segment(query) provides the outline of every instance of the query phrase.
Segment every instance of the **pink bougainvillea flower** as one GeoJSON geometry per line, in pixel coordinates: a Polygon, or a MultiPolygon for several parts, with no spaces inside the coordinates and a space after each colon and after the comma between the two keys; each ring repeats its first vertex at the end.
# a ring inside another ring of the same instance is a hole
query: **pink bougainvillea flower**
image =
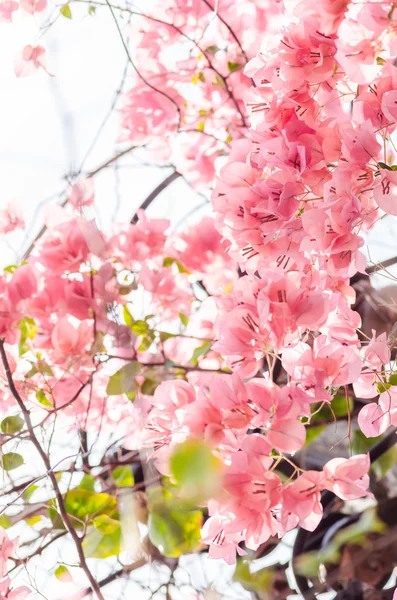
{"type": "Polygon", "coordinates": [[[380,208],[391,215],[397,215],[397,171],[394,171],[382,168],[380,171],[380,180],[375,187],[374,192],[374,198],[380,208]]]}
{"type": "Polygon", "coordinates": [[[369,480],[368,472],[370,467],[370,460],[368,454],[360,454],[347,459],[339,458],[335,458],[326,463],[323,470],[325,479],[325,487],[344,500],[349,500],[359,498],[368,495],[372,495],[368,492],[369,480]]]}
{"type": "Polygon", "coordinates": [[[19,77],[27,76],[33,74],[41,68],[48,74],[50,74],[47,69],[46,58],[46,51],[44,47],[40,46],[35,46],[27,45],[15,56],[14,68],[16,76],[19,77]]]}
{"type": "Polygon", "coordinates": [[[12,22],[12,18],[13,12],[17,11],[19,6],[18,3],[13,0],[2,0],[0,3],[0,21],[12,22]]]}
{"type": "Polygon", "coordinates": [[[7,578],[0,582],[0,600],[24,600],[30,596],[33,592],[26,586],[20,586],[11,590],[11,580],[8,576],[7,578]]]}
{"type": "Polygon", "coordinates": [[[93,178],[87,178],[79,181],[70,187],[68,193],[68,202],[75,208],[80,208],[84,206],[88,206],[93,204],[94,200],[94,182],[93,178]]]}
{"type": "Polygon", "coordinates": [[[14,554],[18,547],[17,540],[10,540],[5,529],[0,526],[0,577],[5,577],[8,571],[7,566],[7,560],[14,554]]]}
{"type": "Polygon", "coordinates": [[[19,4],[24,10],[30,14],[34,14],[36,12],[40,12],[44,11],[47,6],[47,0],[19,0],[19,4]]]}
{"type": "Polygon", "coordinates": [[[5,234],[9,233],[13,231],[18,228],[25,228],[25,223],[22,214],[21,210],[15,202],[9,202],[5,209],[0,209],[0,233],[5,234]]]}

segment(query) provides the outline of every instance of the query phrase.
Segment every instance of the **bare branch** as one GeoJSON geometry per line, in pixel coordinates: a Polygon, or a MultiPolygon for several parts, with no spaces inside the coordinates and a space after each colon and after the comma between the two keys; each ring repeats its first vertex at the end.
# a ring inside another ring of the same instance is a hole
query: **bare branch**
{"type": "MultiPolygon", "coordinates": [[[[141,204],[138,210],[140,209],[145,210],[149,207],[152,202],[156,199],[159,194],[178,178],[182,175],[176,170],[166,178],[153,190],[141,204]]],[[[136,224],[138,220],[137,210],[131,218],[131,223],[136,224]]]]}
{"type": "Polygon", "coordinates": [[[57,479],[52,469],[50,461],[48,456],[41,446],[36,436],[30,416],[30,412],[25,405],[14,383],[10,367],[4,345],[4,338],[0,340],[0,354],[10,391],[21,410],[24,417],[31,441],[35,447],[43,462],[52,485],[57,501],[59,510],[63,523],[73,539],[79,558],[80,565],[89,580],[92,589],[99,600],[105,600],[98,583],[92,574],[87,564],[84,553],[81,540],[74,528],[65,507],[64,499],[60,490],[57,479]]]}

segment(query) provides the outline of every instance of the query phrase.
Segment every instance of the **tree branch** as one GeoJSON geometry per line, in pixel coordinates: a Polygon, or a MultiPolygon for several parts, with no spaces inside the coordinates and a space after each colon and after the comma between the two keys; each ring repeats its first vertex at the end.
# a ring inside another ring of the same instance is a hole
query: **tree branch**
{"type": "Polygon", "coordinates": [[[105,600],[97,581],[92,574],[87,564],[84,553],[81,540],[74,528],[65,507],[64,500],[54,473],[48,456],[41,446],[36,436],[30,416],[30,412],[26,407],[14,383],[6,352],[4,346],[5,341],[3,337],[0,341],[0,354],[10,391],[21,410],[24,417],[31,441],[35,447],[43,462],[52,485],[57,500],[59,511],[66,529],[70,534],[74,542],[79,558],[80,565],[85,573],[98,600],[105,600]]]}
{"type": "Polygon", "coordinates": [[[137,213],[139,209],[146,210],[150,205],[154,201],[158,195],[178,178],[182,175],[176,170],[167,177],[153,190],[141,204],[137,210],[132,217],[130,222],[135,225],[138,221],[138,217],[137,213]]]}
{"type": "Polygon", "coordinates": [[[391,258],[384,261],[378,263],[370,267],[366,267],[366,273],[369,275],[377,272],[378,271],[384,270],[391,266],[392,266],[397,263],[397,256],[391,258]]]}
{"type": "MultiPolygon", "coordinates": [[[[147,561],[146,558],[142,558],[135,561],[132,565],[126,566],[114,572],[98,582],[98,586],[101,588],[105,586],[126,574],[130,573],[136,570],[145,565],[147,561]]],[[[86,597],[92,593],[92,588],[88,587],[80,592],[75,596],[69,600],[75,600],[86,597]]]]}

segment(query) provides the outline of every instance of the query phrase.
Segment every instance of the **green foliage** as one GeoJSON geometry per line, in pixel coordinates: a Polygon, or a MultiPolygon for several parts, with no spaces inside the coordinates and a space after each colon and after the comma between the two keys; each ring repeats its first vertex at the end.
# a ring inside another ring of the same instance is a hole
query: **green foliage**
{"type": "MultiPolygon", "coordinates": [[[[118,519],[117,498],[105,493],[96,493],[86,489],[76,488],[69,491],[64,497],[64,502],[66,511],[70,517],[73,525],[76,529],[81,529],[88,523],[92,521],[97,517],[103,515],[118,519]]],[[[57,510],[55,501],[52,501],[49,511],[49,515],[55,529],[65,529],[63,522],[57,510]]]]}
{"type": "MultiPolygon", "coordinates": [[[[163,266],[167,268],[171,267],[174,263],[177,266],[179,273],[184,273],[189,274],[189,272],[186,268],[180,261],[175,258],[171,257],[166,257],[163,262],[163,266]]],[[[203,130],[204,128],[204,122],[203,124],[203,130]]]]}
{"type": "Polygon", "coordinates": [[[34,320],[30,317],[26,317],[19,321],[18,325],[20,330],[19,351],[20,356],[24,355],[25,353],[29,351],[29,347],[26,342],[33,339],[37,331],[37,327],[34,320]]]}
{"type": "Polygon", "coordinates": [[[197,365],[198,363],[198,359],[203,356],[204,356],[208,353],[211,348],[211,342],[209,341],[204,341],[203,344],[195,349],[190,360],[190,361],[193,365],[197,365]]]}
{"type": "Polygon", "coordinates": [[[170,459],[170,466],[172,477],[180,493],[181,497],[185,498],[194,499],[198,502],[207,498],[215,495],[219,487],[221,464],[219,460],[213,453],[210,447],[201,440],[188,440],[177,446],[170,459]]]}
{"type": "Polygon", "coordinates": [[[140,365],[138,361],[132,361],[125,365],[109,378],[109,380],[106,391],[108,395],[118,395],[136,390],[136,385],[135,376],[139,373],[140,365]]]}
{"type": "Polygon", "coordinates": [[[24,458],[19,454],[14,452],[11,452],[0,455],[0,465],[4,471],[9,471],[13,470],[24,464],[24,458]]]}
{"type": "Polygon", "coordinates": [[[32,496],[37,489],[39,489],[39,486],[34,484],[33,484],[26,489],[25,489],[22,496],[28,502],[29,502],[32,496]]]}
{"type": "Polygon", "coordinates": [[[69,583],[72,582],[72,577],[69,570],[68,569],[65,565],[59,565],[55,570],[54,574],[57,579],[65,583],[69,583]]]}
{"type": "Polygon", "coordinates": [[[178,557],[184,554],[193,552],[199,548],[200,544],[200,533],[202,522],[202,512],[199,510],[193,510],[185,507],[181,504],[177,502],[173,495],[162,487],[150,489],[148,503],[149,512],[148,529],[149,539],[154,546],[156,546],[163,555],[169,557],[178,557]]]}
{"type": "Polygon", "coordinates": [[[143,382],[141,386],[141,392],[146,395],[152,396],[154,393],[159,384],[158,382],[153,379],[148,377],[143,382]]]}
{"type": "Polygon", "coordinates": [[[131,467],[129,466],[120,466],[113,470],[112,474],[112,478],[117,488],[118,487],[129,487],[133,486],[135,482],[131,467]]]}
{"type": "Polygon", "coordinates": [[[239,63],[229,61],[227,64],[229,72],[232,73],[240,70],[243,69],[244,65],[239,63]]]}
{"type": "Polygon", "coordinates": [[[115,520],[115,524],[108,525],[108,529],[112,531],[108,533],[102,532],[106,527],[103,523],[99,528],[94,525],[89,527],[83,541],[83,548],[85,556],[89,558],[100,558],[102,559],[119,554],[121,550],[121,542],[122,538],[121,531],[121,527],[119,522],[115,520]]]}
{"type": "Polygon", "coordinates": [[[220,48],[216,45],[211,45],[205,49],[205,53],[208,54],[213,55],[213,56],[217,54],[220,50],[220,48]]]}
{"type": "Polygon", "coordinates": [[[186,327],[188,325],[189,321],[189,317],[182,313],[179,313],[179,318],[183,326],[186,327]]]}
{"type": "Polygon", "coordinates": [[[60,13],[65,17],[69,19],[72,19],[72,15],[71,10],[69,4],[66,4],[61,7],[60,8],[60,13]]]}
{"type": "Polygon", "coordinates": [[[9,416],[2,420],[0,427],[2,432],[5,434],[12,435],[21,431],[25,423],[21,417],[17,416],[9,416]]]}
{"type": "Polygon", "coordinates": [[[325,424],[324,425],[316,426],[307,427],[306,430],[306,441],[304,447],[308,447],[326,428],[325,424]]]}
{"type": "Polygon", "coordinates": [[[115,532],[120,526],[120,522],[117,520],[112,518],[105,514],[93,518],[93,525],[100,533],[105,534],[110,534],[115,532]]]}
{"type": "Polygon", "coordinates": [[[391,171],[396,171],[397,169],[397,165],[394,165],[390,166],[383,162],[378,162],[378,166],[383,169],[385,169],[391,171]]]}
{"type": "Polygon", "coordinates": [[[53,407],[53,403],[47,397],[45,393],[42,389],[41,389],[36,392],[36,399],[41,405],[45,407],[51,408],[53,407]]]}
{"type": "Polygon", "coordinates": [[[81,489],[84,489],[93,492],[95,488],[95,478],[90,475],[86,473],[85,473],[78,487],[81,489]]]}
{"type": "Polygon", "coordinates": [[[233,576],[233,580],[241,584],[243,588],[250,592],[254,592],[260,600],[266,600],[270,599],[270,595],[273,578],[273,571],[269,568],[263,568],[257,571],[253,572],[250,571],[249,561],[239,559],[237,562],[235,571],[233,576]]]}
{"type": "MultiPolygon", "coordinates": [[[[396,464],[397,458],[397,446],[393,446],[378,458],[371,466],[371,471],[375,474],[377,478],[381,478],[396,464]]],[[[377,443],[382,440],[383,436],[368,438],[358,429],[353,432],[352,439],[352,448],[354,454],[361,454],[366,453],[377,443]]]]}
{"type": "Polygon", "coordinates": [[[329,421],[335,417],[343,417],[353,410],[354,406],[354,402],[353,398],[349,396],[347,402],[345,394],[341,395],[335,395],[330,405],[326,404],[319,410],[321,403],[317,403],[312,406],[312,412],[316,413],[311,417],[310,422],[314,424],[320,421],[329,421]]]}
{"type": "Polygon", "coordinates": [[[8,515],[4,514],[3,514],[1,515],[0,516],[0,527],[6,529],[12,526],[13,525],[12,521],[8,515]]]}

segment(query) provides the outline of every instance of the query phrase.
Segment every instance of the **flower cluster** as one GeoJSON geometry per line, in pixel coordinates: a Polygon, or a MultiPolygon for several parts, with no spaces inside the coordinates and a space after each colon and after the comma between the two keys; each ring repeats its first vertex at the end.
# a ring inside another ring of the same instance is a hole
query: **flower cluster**
{"type": "Polygon", "coordinates": [[[313,403],[330,403],[340,387],[347,398],[352,385],[360,398],[380,398],[361,409],[359,425],[366,436],[376,436],[397,422],[397,396],[388,372],[390,352],[385,334],[362,342],[359,336],[361,319],[352,308],[356,296],[349,279],[366,267],[361,233],[371,228],[384,211],[397,215],[396,158],[391,136],[396,128],[396,28],[393,3],[362,3],[300,0],[288,2],[289,22],[274,39],[265,38],[261,52],[246,65],[244,72],[254,84],[243,93],[251,125],[249,136],[235,141],[227,163],[220,171],[212,197],[217,227],[243,274],[231,292],[218,298],[214,349],[222,355],[234,375],[195,380],[192,387],[164,383],[153,396],[154,407],[149,415],[150,437],[160,469],[167,472],[173,447],[188,437],[204,437],[224,463],[224,495],[209,503],[210,518],[204,526],[203,539],[210,547],[210,554],[233,562],[243,543],[253,550],[275,533],[281,535],[298,524],[311,531],[321,519],[320,491],[327,489],[346,500],[367,494],[369,458],[365,456],[331,460],[320,473],[309,471],[284,484],[276,474],[277,457],[300,450],[305,442],[305,422],[310,422],[313,403]],[[277,360],[282,362],[284,383],[279,386],[274,373],[277,360]]]}

